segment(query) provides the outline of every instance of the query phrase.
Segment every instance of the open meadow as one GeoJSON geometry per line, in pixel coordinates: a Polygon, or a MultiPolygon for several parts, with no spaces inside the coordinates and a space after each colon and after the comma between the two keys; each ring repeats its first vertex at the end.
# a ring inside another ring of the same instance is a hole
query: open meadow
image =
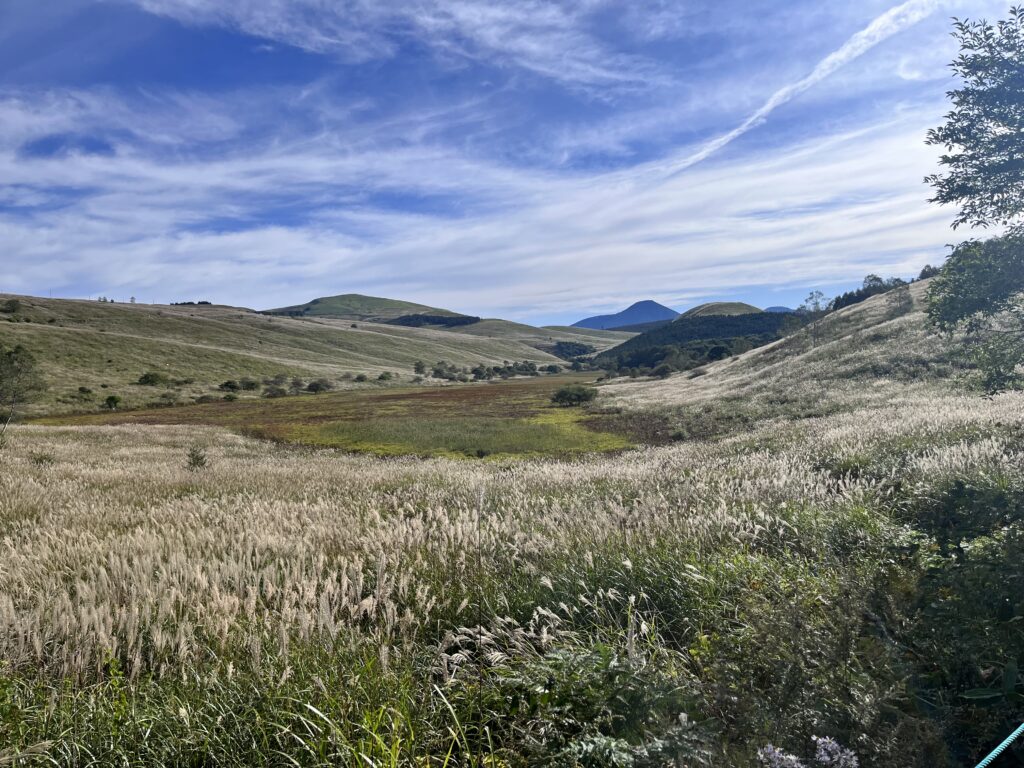
{"type": "Polygon", "coordinates": [[[564,374],[434,387],[409,387],[360,389],[296,397],[213,402],[188,406],[41,418],[39,424],[182,424],[223,426],[248,435],[281,441],[384,455],[458,456],[565,455],[589,451],[607,451],[627,448],[631,444],[625,436],[587,427],[592,417],[578,409],[561,408],[551,402],[552,394],[565,385],[593,383],[594,373],[564,374]]]}
{"type": "Polygon", "coordinates": [[[953,395],[898,398],[886,406],[770,425],[730,438],[571,460],[384,459],[268,443],[212,427],[135,425],[18,428],[0,463],[0,732],[7,763],[18,753],[55,765],[756,765],[756,751],[769,743],[800,752],[813,736],[832,737],[859,755],[863,765],[940,766],[1000,735],[1018,710],[1014,655],[1024,634],[1021,540],[1000,516],[1024,505],[1024,398],[1015,393],[988,400],[953,395]],[[971,515],[970,535],[956,539],[956,520],[971,515]]]}

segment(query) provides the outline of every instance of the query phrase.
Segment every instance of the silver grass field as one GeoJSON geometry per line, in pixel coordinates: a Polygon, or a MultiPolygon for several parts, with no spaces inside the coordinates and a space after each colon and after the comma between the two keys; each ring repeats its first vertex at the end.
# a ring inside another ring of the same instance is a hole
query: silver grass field
{"type": "Polygon", "coordinates": [[[936,549],[900,515],[957,483],[1023,489],[1024,397],[1014,393],[988,399],[933,392],[821,418],[776,421],[734,437],[569,461],[386,460],[262,443],[216,429],[187,427],[18,427],[0,460],[0,716],[4,762],[38,760],[52,764],[511,765],[606,764],[580,758],[598,749],[633,751],[630,765],[666,765],[654,743],[670,730],[693,764],[756,764],[753,754],[764,743],[841,732],[848,746],[879,765],[894,764],[897,745],[929,741],[928,725],[911,736],[886,725],[886,708],[902,707],[900,628],[912,615],[877,603],[880,583],[909,590],[925,565],[892,553],[913,548],[920,560],[936,549]],[[546,726],[561,709],[509,699],[506,688],[536,690],[535,670],[550,683],[568,669],[567,688],[587,697],[586,674],[612,664],[655,701],[626,703],[647,720],[622,729],[614,702],[595,708],[610,726],[591,733],[585,722],[546,726]],[[185,457],[198,445],[208,465],[190,470],[185,457]],[[862,629],[866,614],[887,625],[873,634],[862,629]]]}

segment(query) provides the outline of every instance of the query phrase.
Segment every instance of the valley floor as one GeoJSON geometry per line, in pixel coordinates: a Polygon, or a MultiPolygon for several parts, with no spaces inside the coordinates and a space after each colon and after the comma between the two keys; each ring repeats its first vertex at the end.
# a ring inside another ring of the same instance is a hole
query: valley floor
{"type": "Polygon", "coordinates": [[[285,442],[385,455],[407,455],[465,457],[543,455],[564,455],[625,449],[631,445],[627,437],[590,426],[592,419],[581,409],[558,407],[551,402],[552,394],[565,385],[593,383],[596,373],[564,374],[429,387],[413,386],[366,389],[268,399],[255,397],[231,402],[222,401],[193,405],[43,418],[36,421],[49,425],[150,424],[173,424],[226,427],[253,436],[285,442]]]}
{"type": "Polygon", "coordinates": [[[989,399],[924,393],[844,413],[772,422],[729,437],[573,459],[387,459],[269,443],[207,425],[16,426],[0,465],[0,765],[33,755],[50,765],[550,766],[755,766],[758,750],[771,744],[802,757],[814,753],[814,736],[834,738],[870,766],[950,766],[971,764],[1019,723],[1022,698],[1017,666],[1024,661],[1024,397],[1016,394],[989,399]]]}

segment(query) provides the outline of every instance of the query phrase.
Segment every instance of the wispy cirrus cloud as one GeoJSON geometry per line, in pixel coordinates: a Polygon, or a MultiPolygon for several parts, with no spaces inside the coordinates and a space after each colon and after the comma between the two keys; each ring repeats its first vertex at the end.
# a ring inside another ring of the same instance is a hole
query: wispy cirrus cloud
{"type": "Polygon", "coordinates": [[[695,152],[666,166],[663,171],[670,174],[678,173],[706,159],[762,123],[778,108],[820,83],[840,69],[891,37],[918,23],[949,3],[945,0],[907,0],[875,18],[867,26],[850,37],[844,44],[821,60],[809,74],[795,82],[787,84],[770,95],[763,105],[745,119],[740,125],[706,143],[695,152]]]}
{"type": "MultiPolygon", "coordinates": [[[[82,154],[28,161],[9,151],[0,155],[0,177],[39,193],[63,185],[79,191],[64,207],[50,200],[38,216],[0,217],[0,236],[26,263],[7,290],[60,278],[110,294],[120,290],[163,301],[217,287],[218,300],[257,306],[277,305],[325,291],[324,284],[447,304],[465,311],[529,319],[560,318],[621,303],[624,296],[650,295],[676,305],[738,284],[782,285],[796,281],[849,279],[868,271],[906,271],[933,257],[941,245],[945,214],[920,205],[919,179],[934,163],[930,151],[916,140],[935,115],[918,111],[888,124],[713,166],[699,167],[662,185],[649,186],[645,169],[570,175],[516,168],[429,145],[348,154],[343,142],[307,140],[255,148],[222,159],[149,157],[124,144],[113,157],[82,154]],[[389,198],[397,193],[458,202],[443,209],[396,210],[389,198]]],[[[192,106],[200,114],[210,106],[201,99],[192,106]]],[[[109,112],[127,109],[112,102],[109,112]]]]}
{"type": "Polygon", "coordinates": [[[561,82],[591,86],[640,85],[665,76],[658,73],[653,61],[613,50],[588,31],[588,16],[601,4],[582,0],[543,2],[539,0],[508,0],[499,4],[482,0],[424,0],[408,3],[390,3],[368,0],[178,0],[131,0],[147,11],[191,24],[229,26],[249,34],[319,53],[335,54],[356,62],[391,57],[411,41],[452,57],[482,60],[501,66],[512,66],[561,82]]]}

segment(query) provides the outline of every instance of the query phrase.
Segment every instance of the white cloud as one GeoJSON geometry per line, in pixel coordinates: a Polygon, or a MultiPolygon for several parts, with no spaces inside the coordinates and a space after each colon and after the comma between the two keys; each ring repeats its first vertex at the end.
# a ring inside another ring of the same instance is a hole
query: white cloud
{"type": "MultiPolygon", "coordinates": [[[[542,125],[525,140],[540,136],[527,168],[523,156],[485,146],[506,106],[489,95],[382,109],[370,95],[339,101],[325,80],[295,91],[261,86],[213,95],[180,91],[130,92],[101,88],[0,91],[0,290],[81,290],[159,300],[201,297],[259,307],[278,306],[333,292],[377,292],[475,313],[531,319],[612,309],[649,296],[674,305],[747,286],[850,282],[870,271],[892,274],[936,259],[948,237],[949,213],[929,205],[921,178],[935,168],[935,154],[921,140],[942,110],[941,93],[899,107],[885,100],[886,118],[845,109],[802,133],[697,164],[827,78],[863,77],[850,63],[930,14],[939,1],[910,0],[882,14],[800,77],[764,98],[764,83],[726,95],[711,108],[703,92],[686,101],[609,110],[610,118],[589,128],[542,125]],[[704,107],[701,136],[727,116],[741,125],[712,142],[628,166],[636,139],[669,142],[672,122],[687,122],[704,107]],[[75,152],[56,158],[26,157],[25,142],[66,131],[101,136],[116,149],[109,157],[75,152]],[[590,151],[616,158],[613,172],[550,161],[558,152],[573,158],[590,151]]],[[[133,0],[186,23],[228,25],[269,40],[351,57],[388,56],[409,34],[428,40],[442,55],[480,57],[574,84],[605,87],[649,78],[654,66],[635,57],[618,58],[588,30],[588,19],[609,4],[583,1],[543,4],[522,0],[495,5],[459,0],[424,0],[407,4],[265,0],[133,0]]]]}
{"type": "Polygon", "coordinates": [[[507,0],[497,3],[486,0],[423,0],[391,3],[370,0],[127,0],[150,12],[194,25],[226,26],[257,37],[273,40],[314,52],[336,54],[353,61],[392,57],[409,37],[444,54],[517,67],[557,81],[588,86],[640,86],[658,78],[652,62],[611,50],[587,31],[587,17],[596,4],[587,2],[543,2],[539,0],[507,0]]]}
{"type": "Polygon", "coordinates": [[[85,285],[105,294],[131,293],[164,301],[203,293],[214,300],[266,307],[342,291],[382,292],[471,312],[530,318],[613,307],[650,294],[669,303],[747,285],[834,282],[935,259],[947,237],[948,214],[927,205],[921,177],[934,167],[934,155],[919,139],[937,117],[935,111],[906,112],[893,122],[789,148],[700,167],[652,187],[646,167],[607,173],[563,173],[511,168],[428,144],[348,153],[344,142],[308,141],[266,146],[218,159],[171,160],[126,150],[113,157],[82,156],[26,160],[10,148],[0,153],[0,173],[13,197],[64,185],[91,191],[67,207],[38,216],[0,215],[0,239],[17,259],[13,288],[9,271],[4,288],[47,290],[58,275],[64,285],[85,285]],[[456,205],[447,213],[397,211],[374,197],[388,191],[451,196],[456,205]],[[270,223],[277,203],[303,205],[309,216],[286,225],[270,223]],[[218,231],[225,218],[238,222],[239,231],[218,231]]]}
{"type": "Polygon", "coordinates": [[[925,19],[946,4],[946,0],[907,0],[877,17],[866,27],[852,36],[838,49],[821,60],[808,75],[775,91],[759,108],[734,129],[706,143],[697,151],[673,162],[663,169],[666,173],[675,174],[701,162],[762,123],[778,108],[824,80],[841,68],[863,55],[881,42],[925,19]]]}

